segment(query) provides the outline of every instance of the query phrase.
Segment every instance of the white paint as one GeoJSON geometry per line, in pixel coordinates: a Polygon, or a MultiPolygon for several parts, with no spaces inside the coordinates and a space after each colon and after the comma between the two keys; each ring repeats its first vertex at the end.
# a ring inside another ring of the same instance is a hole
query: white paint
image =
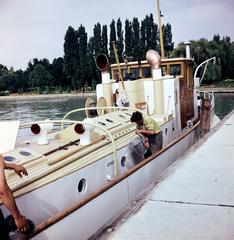
{"type": "MultiPolygon", "coordinates": [[[[234,223],[234,196],[233,192],[234,186],[234,160],[233,142],[234,128],[234,111],[232,116],[224,122],[220,129],[208,138],[207,142],[202,141],[199,148],[191,151],[166,170],[161,179],[149,196],[149,201],[145,204],[141,210],[131,217],[112,235],[111,239],[115,240],[124,239],[157,239],[175,239],[233,239],[234,233],[233,227],[234,223]]],[[[192,143],[189,141],[181,141],[178,146],[186,149],[186,145],[192,143]]],[[[168,153],[172,155],[178,151],[168,153]]]]}
{"type": "Polygon", "coordinates": [[[103,91],[103,89],[102,84],[97,84],[96,87],[96,91],[97,99],[98,99],[104,96],[103,91]]]}
{"type": "Polygon", "coordinates": [[[162,75],[162,69],[160,68],[156,69],[152,69],[152,77],[154,80],[159,79],[161,79],[162,75]]]}
{"type": "Polygon", "coordinates": [[[173,113],[173,116],[175,116],[175,79],[170,77],[163,79],[163,91],[164,91],[163,95],[164,99],[164,113],[166,113],[168,115],[172,113],[173,113]]]}
{"type": "Polygon", "coordinates": [[[153,89],[154,87],[153,80],[144,80],[144,85],[145,97],[145,101],[147,104],[149,112],[149,116],[150,115],[154,113],[155,106],[154,105],[154,93],[153,89]]]}
{"type": "MultiPolygon", "coordinates": [[[[138,170],[127,178],[117,184],[96,198],[56,224],[52,226],[34,238],[39,240],[50,239],[87,239],[103,227],[108,226],[119,216],[135,198],[144,191],[146,187],[155,182],[158,177],[176,158],[169,158],[169,149],[162,154],[138,170]]],[[[107,167],[107,163],[111,160],[110,156],[80,170],[41,188],[17,198],[17,203],[23,214],[33,219],[37,224],[56,213],[68,207],[73,203],[80,200],[89,194],[100,188],[103,184],[107,182],[106,176],[110,174],[113,176],[113,166],[107,167]],[[85,178],[87,182],[87,191],[83,194],[77,193],[77,184],[81,178],[85,178]]],[[[124,148],[119,151],[118,159],[118,169],[122,168],[124,173],[125,169],[121,167],[120,162],[121,157],[125,150],[124,148]]],[[[183,140],[192,145],[191,139],[194,139],[194,131],[183,140]]],[[[185,149],[177,147],[176,151],[182,154],[185,149]]],[[[179,143],[171,148],[173,150],[179,143]]]]}
{"type": "Polygon", "coordinates": [[[4,153],[6,152],[14,149],[18,132],[19,128],[20,121],[1,121],[0,124],[0,153],[4,153]]]}
{"type": "Polygon", "coordinates": [[[102,82],[103,84],[107,84],[111,82],[110,77],[110,73],[108,72],[103,72],[101,73],[102,77],[102,82]]]}

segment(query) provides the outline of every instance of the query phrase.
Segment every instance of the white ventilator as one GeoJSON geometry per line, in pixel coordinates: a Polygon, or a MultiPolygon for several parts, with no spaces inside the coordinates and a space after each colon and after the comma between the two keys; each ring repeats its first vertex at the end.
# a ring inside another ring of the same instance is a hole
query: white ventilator
{"type": "Polygon", "coordinates": [[[82,146],[87,145],[91,143],[91,133],[94,129],[94,122],[91,118],[87,118],[83,120],[83,124],[76,124],[74,127],[75,132],[79,134],[80,138],[80,145],[82,146]]]}
{"type": "Polygon", "coordinates": [[[49,144],[48,135],[52,130],[53,128],[53,123],[48,119],[44,121],[45,123],[36,124],[32,124],[31,129],[32,133],[35,133],[33,134],[38,135],[37,143],[40,145],[44,145],[49,144]]]}

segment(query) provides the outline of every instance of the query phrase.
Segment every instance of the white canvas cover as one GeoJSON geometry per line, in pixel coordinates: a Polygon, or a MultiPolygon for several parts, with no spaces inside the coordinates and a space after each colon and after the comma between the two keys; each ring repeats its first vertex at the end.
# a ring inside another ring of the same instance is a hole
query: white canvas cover
{"type": "Polygon", "coordinates": [[[0,154],[4,153],[13,149],[14,149],[18,132],[20,123],[20,121],[0,121],[0,154]]]}

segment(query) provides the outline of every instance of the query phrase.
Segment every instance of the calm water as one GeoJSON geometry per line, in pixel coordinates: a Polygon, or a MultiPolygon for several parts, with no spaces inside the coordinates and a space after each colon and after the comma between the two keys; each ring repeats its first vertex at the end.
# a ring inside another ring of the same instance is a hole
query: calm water
{"type": "MultiPolygon", "coordinates": [[[[8,100],[0,101],[0,120],[20,120],[23,122],[28,122],[38,120],[43,120],[48,118],[51,119],[60,119],[68,112],[74,109],[84,107],[85,102],[87,98],[81,97],[71,97],[67,98],[63,97],[48,99],[43,99],[37,100],[39,99],[29,100],[8,100]]],[[[221,119],[230,112],[231,112],[234,107],[234,93],[215,93],[215,112],[221,119]]],[[[84,117],[84,113],[81,115],[71,115],[80,120],[84,117]]]]}
{"type": "MultiPolygon", "coordinates": [[[[8,100],[0,101],[0,120],[20,120],[23,122],[29,122],[37,120],[44,120],[48,118],[51,119],[62,119],[65,114],[72,110],[79,108],[83,108],[85,104],[87,98],[81,97],[71,97],[67,98],[63,97],[59,98],[46,99],[20,100],[8,100]]],[[[78,116],[78,120],[82,120],[84,113],[74,116],[76,117],[78,116]]]]}
{"type": "Polygon", "coordinates": [[[215,93],[215,112],[217,116],[221,119],[223,118],[234,109],[234,93],[215,93]]]}

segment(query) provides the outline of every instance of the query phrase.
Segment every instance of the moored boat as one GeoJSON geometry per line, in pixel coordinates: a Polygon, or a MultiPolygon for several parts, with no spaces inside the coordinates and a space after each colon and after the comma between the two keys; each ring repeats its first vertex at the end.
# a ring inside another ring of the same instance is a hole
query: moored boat
{"type": "MultiPolygon", "coordinates": [[[[6,161],[24,165],[30,174],[27,178],[19,180],[15,174],[11,172],[7,173],[7,180],[13,192],[20,210],[25,215],[34,221],[36,228],[31,237],[35,239],[63,239],[67,237],[71,239],[88,239],[109,225],[125,211],[128,206],[144,192],[146,188],[156,181],[161,173],[199,139],[199,115],[197,103],[197,91],[192,72],[192,59],[188,58],[165,59],[161,60],[158,54],[150,50],[147,55],[148,60],[141,62],[125,63],[109,67],[107,58],[103,54],[97,58],[97,65],[102,71],[102,84],[97,85],[97,107],[94,100],[89,99],[85,108],[72,111],[65,115],[62,120],[36,122],[20,125],[20,127],[32,132],[29,138],[16,140],[16,147],[3,153],[6,161]],[[160,125],[162,136],[160,142],[156,142],[151,155],[145,159],[143,141],[136,133],[136,125],[129,120],[134,111],[139,111],[145,116],[153,119],[160,125]],[[87,118],[82,121],[71,120],[69,116],[80,111],[86,111],[87,118]],[[115,106],[123,95],[129,106],[115,106]],[[125,81],[118,78],[118,71],[128,73],[125,81]],[[49,133],[56,124],[60,125],[62,129],[49,133]],[[109,69],[114,79],[110,79],[109,69]]],[[[18,123],[11,123],[11,132],[18,132],[18,123]]],[[[7,215],[7,210],[2,206],[4,214],[7,215]]],[[[8,145],[12,147],[12,138],[8,145]]],[[[213,97],[209,93],[208,98],[213,97]]]]}

